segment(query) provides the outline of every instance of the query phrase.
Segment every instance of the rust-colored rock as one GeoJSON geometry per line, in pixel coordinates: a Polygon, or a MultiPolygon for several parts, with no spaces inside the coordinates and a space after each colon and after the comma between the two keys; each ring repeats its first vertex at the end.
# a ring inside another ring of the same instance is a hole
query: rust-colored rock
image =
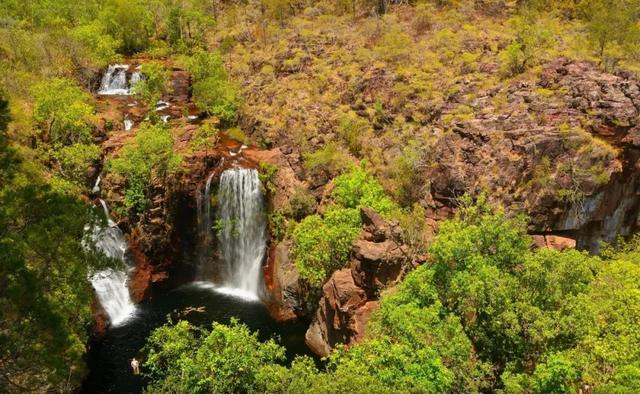
{"type": "Polygon", "coordinates": [[[269,254],[268,263],[265,269],[265,285],[272,298],[267,303],[268,308],[272,316],[279,321],[287,321],[295,319],[303,310],[303,294],[297,270],[289,258],[289,251],[291,248],[291,241],[286,241],[277,244],[275,247],[270,247],[269,254]]]}
{"type": "Polygon", "coordinates": [[[568,249],[572,249],[576,247],[576,240],[570,238],[553,235],[534,235],[533,237],[534,243],[537,248],[548,248],[557,250],[562,251],[568,249]]]}
{"type": "Polygon", "coordinates": [[[411,262],[405,251],[405,246],[396,241],[397,224],[389,222],[370,209],[361,209],[364,226],[363,231],[352,246],[352,260],[348,268],[335,271],[323,288],[322,295],[313,321],[305,337],[307,344],[316,355],[327,356],[337,343],[352,344],[363,338],[370,315],[378,307],[378,298],[381,290],[398,282],[412,266],[411,262]]]}

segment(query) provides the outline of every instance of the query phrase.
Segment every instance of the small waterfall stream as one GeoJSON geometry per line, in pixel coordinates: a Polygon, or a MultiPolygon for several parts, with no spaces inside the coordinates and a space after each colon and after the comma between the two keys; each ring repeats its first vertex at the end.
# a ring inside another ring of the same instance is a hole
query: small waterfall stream
{"type": "MultiPolygon", "coordinates": [[[[216,291],[228,294],[248,300],[259,300],[262,286],[262,265],[266,250],[266,218],[264,212],[264,199],[257,171],[252,169],[228,169],[222,173],[218,193],[218,204],[216,228],[220,253],[219,270],[219,283],[213,287],[216,291]]],[[[205,187],[202,205],[199,209],[199,223],[206,242],[212,230],[210,222],[209,199],[211,178],[209,178],[205,187]]],[[[211,260],[206,257],[200,261],[199,278],[205,280],[210,278],[211,260]]]]}
{"type": "MultiPolygon", "coordinates": [[[[131,300],[127,284],[128,274],[126,270],[107,269],[93,274],[90,277],[91,283],[95,290],[98,300],[107,314],[112,325],[116,326],[120,324],[133,314],[135,310],[135,306],[131,300]]],[[[117,225],[110,217],[106,203],[101,199],[99,199],[105,213],[108,223],[106,227],[93,229],[92,237],[97,247],[110,257],[121,261],[126,262],[126,255],[127,245],[122,232],[117,225]]]]}
{"type": "Polygon", "coordinates": [[[132,88],[144,78],[139,70],[139,67],[131,74],[128,81],[128,73],[130,66],[126,64],[115,64],[109,66],[102,78],[100,87],[98,91],[98,95],[105,95],[109,96],[118,95],[127,95],[131,94],[132,88]]]}

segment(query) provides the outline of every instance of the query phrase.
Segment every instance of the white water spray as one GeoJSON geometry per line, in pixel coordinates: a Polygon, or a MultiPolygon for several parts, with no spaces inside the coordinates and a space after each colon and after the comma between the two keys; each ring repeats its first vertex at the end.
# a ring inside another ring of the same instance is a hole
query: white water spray
{"type": "Polygon", "coordinates": [[[246,298],[259,299],[262,282],[261,271],[266,249],[266,219],[264,213],[264,199],[257,171],[250,169],[231,169],[223,172],[221,177],[218,197],[219,201],[218,216],[222,227],[218,233],[218,237],[222,267],[222,286],[219,291],[246,298]]]}
{"type": "Polygon", "coordinates": [[[129,68],[129,65],[115,64],[117,65],[110,65],[103,76],[98,94],[103,95],[129,95],[129,87],[127,81],[127,72],[129,68]]]}
{"type": "MultiPolygon", "coordinates": [[[[97,298],[107,314],[112,325],[117,326],[129,318],[135,312],[135,306],[131,300],[127,284],[128,275],[126,270],[105,269],[90,276],[90,280],[96,292],[97,298]]],[[[108,226],[101,228],[93,228],[92,237],[97,247],[110,257],[121,261],[126,262],[126,255],[127,245],[122,232],[114,221],[110,218],[108,209],[106,203],[101,199],[100,201],[108,221],[108,226]]]]}

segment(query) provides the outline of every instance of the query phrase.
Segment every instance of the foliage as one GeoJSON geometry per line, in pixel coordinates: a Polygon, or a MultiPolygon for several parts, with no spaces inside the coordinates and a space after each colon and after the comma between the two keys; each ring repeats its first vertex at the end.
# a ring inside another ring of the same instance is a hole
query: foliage
{"type": "Polygon", "coordinates": [[[587,27],[590,38],[595,45],[598,55],[605,66],[614,66],[619,58],[625,56],[624,52],[638,52],[637,44],[640,39],[640,29],[637,24],[637,20],[640,15],[640,3],[636,0],[582,0],[579,4],[580,11],[587,22],[587,27]]]}
{"type": "Polygon", "coordinates": [[[120,150],[115,158],[111,158],[108,163],[108,169],[114,173],[124,177],[127,181],[127,189],[124,204],[126,210],[131,210],[135,213],[143,212],[148,200],[147,190],[154,178],[164,178],[168,174],[178,169],[182,157],[173,150],[173,138],[169,129],[160,124],[152,125],[144,122],[138,130],[134,139],[127,142],[120,150]]]}
{"type": "Polygon", "coordinates": [[[193,97],[199,109],[219,118],[222,123],[228,125],[234,124],[237,119],[237,113],[239,109],[240,101],[240,94],[237,86],[229,79],[223,63],[220,54],[212,52],[199,51],[185,61],[188,71],[192,74],[193,82],[192,86],[193,92],[193,97]]]}
{"type": "Polygon", "coordinates": [[[167,41],[176,52],[187,52],[205,48],[207,29],[214,24],[212,19],[208,17],[202,8],[203,2],[199,1],[188,1],[173,5],[169,11],[166,28],[167,32],[167,41]]]}
{"type": "Polygon", "coordinates": [[[332,207],[325,214],[323,218],[318,215],[306,216],[295,228],[292,235],[294,242],[292,253],[296,267],[301,277],[308,281],[312,286],[319,287],[332,272],[342,267],[347,261],[351,248],[351,243],[360,231],[361,222],[359,209],[332,207]]]}
{"type": "Polygon", "coordinates": [[[170,81],[171,73],[163,64],[156,62],[150,62],[143,64],[140,71],[143,77],[133,88],[133,93],[145,102],[148,106],[153,106],[163,95],[167,93],[170,87],[170,81]]]}
{"type": "Polygon", "coordinates": [[[301,186],[297,186],[294,190],[289,200],[290,212],[291,217],[296,220],[301,220],[315,211],[316,201],[313,195],[305,188],[301,186]]]}
{"type": "Polygon", "coordinates": [[[391,214],[397,208],[391,199],[386,196],[384,190],[378,181],[364,169],[364,162],[359,166],[354,166],[347,172],[335,178],[333,182],[335,187],[332,193],[332,196],[338,205],[348,208],[355,208],[366,207],[371,208],[383,215],[391,214]]]}
{"type": "Polygon", "coordinates": [[[552,37],[550,32],[540,21],[518,15],[511,18],[509,21],[515,32],[515,36],[512,41],[500,54],[504,73],[508,75],[516,75],[522,73],[536,61],[538,61],[542,51],[552,43],[552,37]]]}
{"type": "Polygon", "coordinates": [[[73,81],[59,78],[54,78],[37,84],[33,89],[33,94],[35,102],[33,118],[38,123],[43,141],[52,144],[68,145],[79,142],[87,143],[91,141],[91,130],[90,121],[93,110],[89,95],[78,87],[73,81]]]}
{"type": "Polygon", "coordinates": [[[261,161],[259,164],[259,177],[262,187],[264,187],[267,192],[273,194],[276,192],[275,178],[277,175],[279,168],[275,165],[271,164],[267,162],[261,161]]]}
{"type": "Polygon", "coordinates": [[[116,41],[120,43],[119,52],[128,55],[146,49],[149,45],[154,28],[154,22],[150,8],[145,0],[108,0],[102,8],[98,18],[104,25],[108,34],[112,36],[116,41]]]}
{"type": "Polygon", "coordinates": [[[77,143],[69,146],[63,147],[53,154],[59,164],[59,170],[63,177],[79,185],[83,185],[87,178],[87,168],[100,158],[101,151],[100,147],[96,145],[88,145],[77,143]]]}
{"type": "Polygon", "coordinates": [[[184,320],[173,326],[163,326],[153,331],[147,342],[148,357],[144,364],[146,375],[153,381],[146,391],[157,393],[179,392],[190,393],[224,393],[251,392],[256,385],[261,369],[270,364],[284,359],[284,349],[272,340],[264,343],[259,342],[256,333],[251,333],[247,327],[232,319],[228,326],[214,322],[210,330],[196,328],[184,320]]]}
{"type": "Polygon", "coordinates": [[[190,142],[191,148],[195,150],[203,150],[208,151],[208,149],[213,148],[217,143],[219,139],[218,131],[219,131],[216,127],[209,123],[207,123],[200,126],[195,132],[193,137],[190,142]]]}
{"type": "Polygon", "coordinates": [[[338,145],[334,143],[329,143],[320,149],[304,155],[304,162],[305,168],[309,171],[311,175],[317,176],[321,174],[332,177],[338,174],[347,167],[349,161],[347,153],[338,145]]]}
{"type": "Polygon", "coordinates": [[[80,383],[85,371],[83,358],[90,319],[91,288],[86,278],[92,270],[106,267],[114,263],[97,251],[85,231],[85,225],[97,224],[98,219],[93,210],[77,199],[54,191],[10,145],[5,133],[8,120],[7,101],[0,96],[0,279],[0,308],[2,315],[0,322],[0,387],[10,392],[27,390],[40,392],[55,391],[71,391],[80,383]]]}

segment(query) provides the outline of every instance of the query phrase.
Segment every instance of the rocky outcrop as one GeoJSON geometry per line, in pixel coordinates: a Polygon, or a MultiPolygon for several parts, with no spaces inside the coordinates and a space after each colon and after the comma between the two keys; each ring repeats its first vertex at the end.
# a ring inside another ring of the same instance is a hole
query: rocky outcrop
{"type": "Polygon", "coordinates": [[[534,246],[537,248],[545,248],[554,249],[560,251],[576,248],[576,240],[570,238],[553,235],[534,235],[533,238],[534,246]]]}
{"type": "Polygon", "coordinates": [[[265,269],[265,284],[270,296],[267,305],[272,316],[279,321],[285,321],[292,320],[304,314],[304,293],[298,272],[289,257],[289,252],[291,248],[291,241],[286,240],[270,248],[268,260],[265,269]]]}
{"type": "Polygon", "coordinates": [[[322,296],[313,321],[305,336],[306,343],[315,354],[327,356],[337,343],[350,344],[363,338],[369,317],[377,307],[380,293],[383,289],[398,282],[412,265],[404,246],[398,242],[399,230],[397,224],[387,222],[371,209],[364,208],[361,212],[364,228],[360,236],[354,241],[352,249],[352,259],[349,267],[334,272],[322,288],[322,296]]]}
{"type": "Polygon", "coordinates": [[[613,75],[600,71],[595,65],[560,59],[547,65],[539,79],[533,82],[517,82],[482,93],[471,105],[475,117],[469,120],[457,116],[458,103],[450,103],[443,108],[442,117],[452,119],[448,132],[442,129],[433,150],[439,154],[430,158],[423,177],[429,181],[429,192],[424,201],[432,218],[440,219],[450,215],[456,198],[465,193],[477,194],[483,191],[512,211],[526,213],[531,217],[530,230],[535,233],[563,233],[577,239],[577,247],[594,250],[601,239],[610,240],[619,234],[626,235],[637,226],[639,205],[640,179],[638,175],[639,141],[638,110],[640,103],[640,85],[636,79],[626,74],[613,75]]]}

